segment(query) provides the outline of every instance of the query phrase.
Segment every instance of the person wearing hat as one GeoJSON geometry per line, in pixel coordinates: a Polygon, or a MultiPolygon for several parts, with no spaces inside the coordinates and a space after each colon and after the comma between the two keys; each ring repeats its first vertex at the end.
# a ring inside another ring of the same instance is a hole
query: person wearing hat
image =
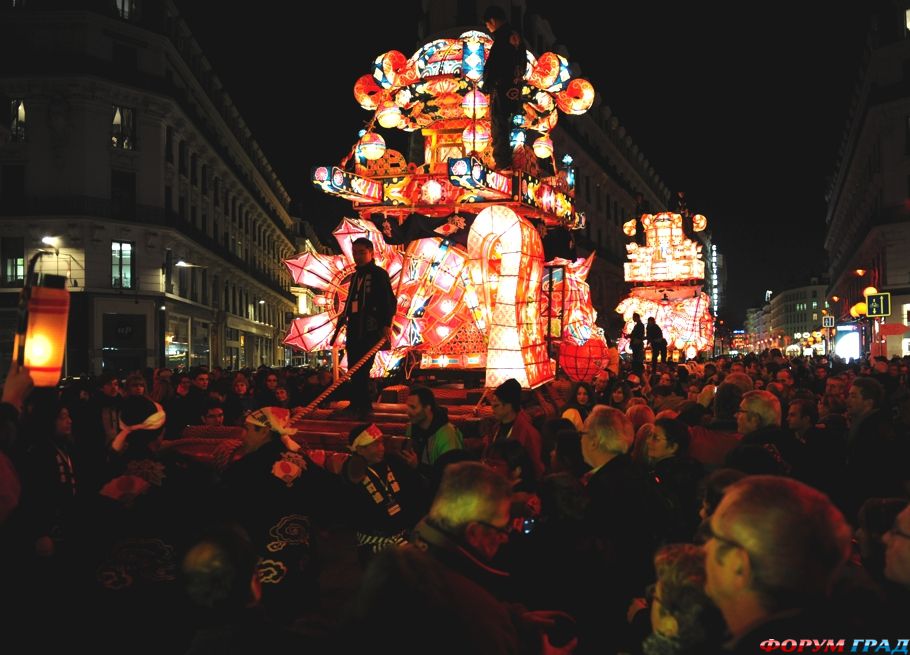
{"type": "Polygon", "coordinates": [[[387,457],[382,432],[376,424],[363,424],[355,427],[349,433],[349,448],[352,454],[342,467],[342,478],[349,483],[347,500],[356,536],[360,561],[364,564],[381,550],[406,543],[406,533],[416,524],[428,507],[429,500],[426,496],[426,486],[416,470],[417,456],[413,451],[403,450],[400,457],[387,457]]]}
{"type": "Polygon", "coordinates": [[[490,403],[496,423],[496,430],[488,437],[484,457],[488,453],[491,445],[496,442],[508,439],[515,440],[522,444],[528,453],[534,468],[535,478],[540,479],[544,473],[544,465],[542,459],[542,439],[540,433],[533,425],[530,418],[521,408],[521,385],[516,379],[510,378],[498,386],[494,391],[490,403]]]}
{"type": "MultiPolygon", "coordinates": [[[[352,367],[383,338],[387,341],[391,338],[391,327],[397,308],[397,299],[392,289],[389,274],[373,261],[373,243],[365,236],[352,241],[352,254],[356,265],[356,269],[349,286],[349,293],[338,326],[346,326],[346,347],[348,366],[352,367]]],[[[363,420],[373,409],[369,387],[369,373],[376,355],[372,355],[352,376],[349,382],[350,402],[348,412],[363,420]]]]}

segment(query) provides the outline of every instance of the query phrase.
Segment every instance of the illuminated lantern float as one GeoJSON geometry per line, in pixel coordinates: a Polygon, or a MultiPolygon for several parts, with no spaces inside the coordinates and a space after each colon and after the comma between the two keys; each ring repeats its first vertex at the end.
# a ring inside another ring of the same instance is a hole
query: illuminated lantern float
{"type": "MultiPolygon", "coordinates": [[[[628,260],[624,265],[625,280],[633,285],[631,293],[618,304],[616,311],[623,316],[625,324],[624,333],[629,334],[634,326],[632,317],[637,312],[645,323],[652,315],[660,327],[667,342],[668,357],[678,361],[694,357],[712,345],[714,319],[707,294],[702,291],[705,264],[701,256],[702,246],[688,237],[684,228],[684,218],[680,214],[665,212],[657,214],[645,214],[624,224],[623,229],[627,236],[635,236],[638,229],[644,230],[645,246],[634,242],[627,244],[628,260]]],[[[707,221],[703,215],[697,214],[691,218],[691,231],[696,232],[706,229],[707,221]]],[[[619,340],[619,347],[622,352],[632,352],[626,337],[619,340]]]]}
{"type": "Polygon", "coordinates": [[[408,352],[417,353],[421,368],[486,369],[486,386],[494,386],[511,377],[531,389],[553,378],[556,363],[547,355],[547,315],[559,316],[561,333],[550,335],[581,349],[589,339],[603,339],[592,331],[595,317],[585,281],[592,260],[557,261],[559,275],[549,281],[554,269],[545,263],[539,227],[582,229],[585,217],[574,209],[574,176],[556,168],[550,131],[557,125],[558,113],[582,114],[594,104],[594,89],[588,81],[572,78],[566,59],[552,52],[537,59],[528,51],[522,114],[516,117],[513,138],[517,170],[504,174],[493,169],[488,96],[477,86],[493,39],[473,30],[455,39],[439,38],[424,45],[409,58],[396,50],[378,56],[371,71],[355,81],[354,98],[373,117],[340,165],[316,167],[312,181],[324,191],[351,201],[357,218],[344,218],[334,233],[343,253],[334,257],[306,251],[287,263],[297,284],[313,289],[324,313],[295,319],[285,343],[307,351],[327,349],[347,295],[347,286],[354,269],[350,242],[364,235],[373,242],[376,261],[389,272],[398,297],[398,311],[393,325],[392,350],[379,353],[371,375],[382,376],[403,361],[408,352]],[[402,154],[386,147],[380,129],[419,133],[424,139],[423,164],[408,163],[402,154]],[[552,284],[563,301],[558,312],[546,306],[545,284],[552,284]],[[552,161],[551,174],[541,175],[539,157],[552,161]]]}

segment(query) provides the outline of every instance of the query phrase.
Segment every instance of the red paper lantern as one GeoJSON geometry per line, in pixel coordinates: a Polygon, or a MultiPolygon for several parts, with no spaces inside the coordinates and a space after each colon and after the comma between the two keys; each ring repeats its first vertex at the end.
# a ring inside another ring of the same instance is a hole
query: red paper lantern
{"type": "Polygon", "coordinates": [[[559,359],[561,370],[573,381],[580,381],[591,382],[595,374],[603,368],[606,362],[607,354],[607,345],[600,337],[590,337],[584,345],[578,346],[567,340],[561,345],[559,359]]]}

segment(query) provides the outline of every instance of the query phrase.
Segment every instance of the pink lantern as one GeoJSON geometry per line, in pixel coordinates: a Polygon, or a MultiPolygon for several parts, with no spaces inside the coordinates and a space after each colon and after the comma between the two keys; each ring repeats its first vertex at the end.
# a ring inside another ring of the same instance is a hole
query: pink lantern
{"type": "Polygon", "coordinates": [[[385,128],[395,128],[399,126],[402,120],[401,110],[395,102],[391,100],[385,100],[380,105],[376,114],[379,125],[385,128]]]}
{"type": "Polygon", "coordinates": [[[358,144],[357,149],[357,153],[368,160],[378,160],[385,154],[386,146],[385,142],[382,136],[376,133],[370,132],[366,132],[361,138],[358,144]]]}
{"type": "Polygon", "coordinates": [[[470,118],[483,118],[488,112],[489,102],[486,96],[477,89],[466,94],[462,103],[462,108],[466,116],[470,118]]]}
{"type": "Polygon", "coordinates": [[[535,140],[533,144],[533,151],[538,158],[547,159],[553,154],[553,142],[549,137],[543,136],[535,140]]]}

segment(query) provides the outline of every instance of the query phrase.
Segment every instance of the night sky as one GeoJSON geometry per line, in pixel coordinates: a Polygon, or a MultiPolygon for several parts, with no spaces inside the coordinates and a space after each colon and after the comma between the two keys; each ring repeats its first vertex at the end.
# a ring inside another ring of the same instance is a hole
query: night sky
{"type": "MultiPolygon", "coordinates": [[[[824,272],[824,195],[834,167],[863,50],[868,15],[867,2],[832,3],[828,2],[711,3],[710,9],[689,3],[630,2],[602,4],[605,20],[589,20],[588,3],[529,1],[529,8],[549,20],[556,35],[649,160],[671,190],[686,192],[689,209],[706,215],[719,250],[728,257],[727,301],[719,315],[735,326],[742,323],[746,307],[761,306],[765,289],[779,290],[808,283],[808,276],[824,272]]],[[[310,169],[317,164],[334,164],[344,158],[369,115],[353,101],[352,85],[377,55],[394,48],[410,56],[418,46],[415,35],[416,2],[352,4],[333,2],[320,5],[259,0],[255,4],[212,2],[179,3],[190,28],[290,195],[303,204],[302,214],[326,234],[344,214],[351,215],[349,203],[318,193],[309,182],[310,169]],[[394,5],[396,17],[385,15],[394,5]]],[[[390,130],[382,130],[392,148],[404,144],[389,138],[390,130]]]]}

